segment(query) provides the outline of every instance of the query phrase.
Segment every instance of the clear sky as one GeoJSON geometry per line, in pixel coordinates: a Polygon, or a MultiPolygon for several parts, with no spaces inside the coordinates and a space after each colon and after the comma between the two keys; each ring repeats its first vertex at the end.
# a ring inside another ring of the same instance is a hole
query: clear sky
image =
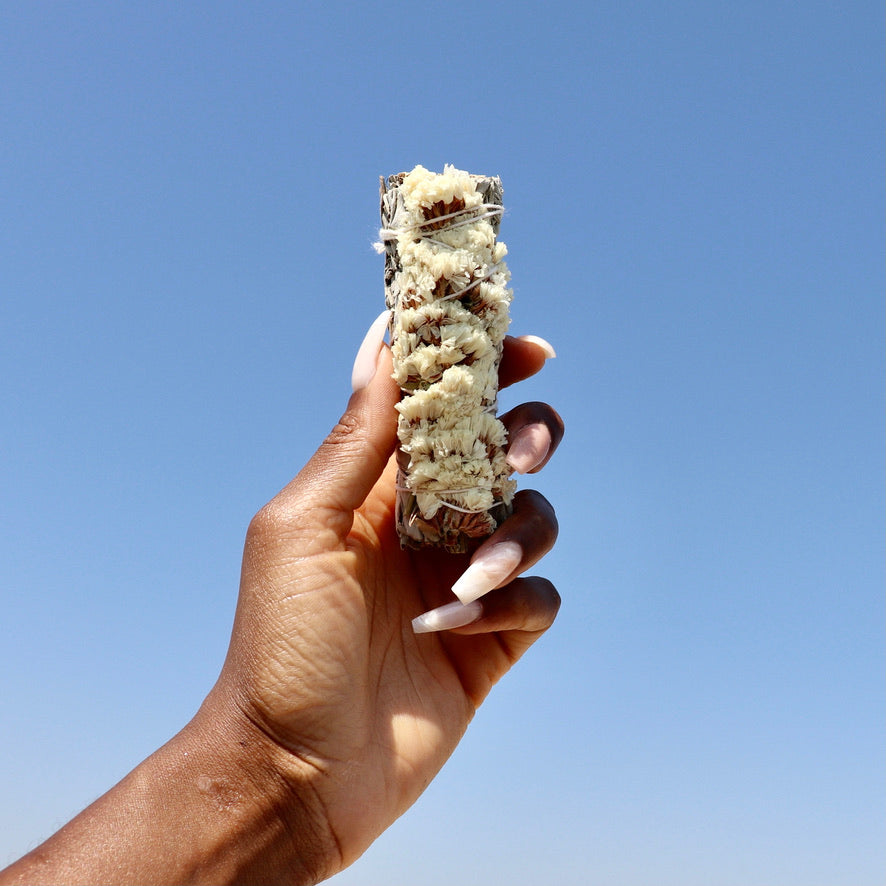
{"type": "Polygon", "coordinates": [[[559,353],[541,375],[504,399],[548,399],[563,413],[568,433],[556,461],[530,480],[559,510],[560,544],[536,570],[556,582],[564,601],[558,622],[490,698],[447,768],[417,804],[336,882],[341,885],[872,886],[884,878],[884,27],[882,3],[603,0],[599,2],[51,2],[0,2],[0,798],[0,864],[31,848],[182,727],[213,683],[227,646],[244,532],[251,515],[293,475],[343,410],[355,348],[383,303],[381,259],[374,253],[379,175],[446,164],[503,177],[515,332],[544,335],[559,353]]]}

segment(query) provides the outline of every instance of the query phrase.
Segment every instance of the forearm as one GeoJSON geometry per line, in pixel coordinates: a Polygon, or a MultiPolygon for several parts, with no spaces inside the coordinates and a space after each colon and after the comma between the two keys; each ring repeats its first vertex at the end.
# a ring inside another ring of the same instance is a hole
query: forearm
{"type": "Polygon", "coordinates": [[[247,728],[215,727],[210,716],[201,716],[43,844],[0,874],[0,884],[29,883],[314,883],[334,872],[336,859],[330,856],[330,841],[304,803],[291,777],[283,778],[275,768],[264,739],[247,728]]]}

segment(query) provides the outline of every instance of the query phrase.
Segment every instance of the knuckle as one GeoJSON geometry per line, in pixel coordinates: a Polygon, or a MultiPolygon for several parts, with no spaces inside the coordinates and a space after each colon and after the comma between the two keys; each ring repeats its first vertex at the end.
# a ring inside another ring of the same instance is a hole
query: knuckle
{"type": "Polygon", "coordinates": [[[560,414],[548,403],[541,401],[530,401],[520,404],[501,417],[503,421],[506,417],[515,425],[539,422],[545,424],[551,429],[552,435],[562,437],[564,430],[564,422],[560,414]]]}
{"type": "Polygon", "coordinates": [[[250,521],[247,531],[247,543],[253,546],[257,545],[263,547],[273,538],[277,536],[280,530],[281,524],[279,509],[273,500],[257,511],[250,521]]]}
{"type": "Polygon", "coordinates": [[[542,495],[541,500],[542,506],[532,511],[531,518],[532,533],[543,540],[547,549],[553,546],[559,534],[559,524],[554,509],[542,495]]]}
{"type": "Polygon", "coordinates": [[[555,510],[546,497],[536,490],[521,490],[515,496],[515,510],[519,510],[522,517],[529,525],[534,533],[539,533],[544,536],[550,536],[553,540],[558,536],[559,526],[555,510]]]}
{"type": "Polygon", "coordinates": [[[328,434],[324,442],[331,446],[339,446],[351,444],[360,427],[360,423],[356,415],[347,410],[328,434]]]}
{"type": "Polygon", "coordinates": [[[544,631],[552,625],[559,610],[561,601],[560,596],[553,584],[546,578],[534,575],[517,579],[500,599],[500,605],[507,608],[511,622],[522,630],[535,631],[544,631]]]}
{"type": "Polygon", "coordinates": [[[527,579],[527,597],[530,611],[527,616],[539,627],[546,628],[552,624],[559,610],[561,603],[561,597],[552,582],[546,578],[538,576],[532,576],[527,579]]]}
{"type": "Polygon", "coordinates": [[[246,542],[249,548],[270,551],[284,539],[292,536],[298,528],[299,518],[279,495],[259,509],[253,517],[247,529],[246,542]]]}
{"type": "Polygon", "coordinates": [[[561,603],[561,597],[554,584],[548,578],[538,577],[537,580],[539,587],[540,595],[544,597],[549,607],[554,614],[559,610],[561,603]]]}

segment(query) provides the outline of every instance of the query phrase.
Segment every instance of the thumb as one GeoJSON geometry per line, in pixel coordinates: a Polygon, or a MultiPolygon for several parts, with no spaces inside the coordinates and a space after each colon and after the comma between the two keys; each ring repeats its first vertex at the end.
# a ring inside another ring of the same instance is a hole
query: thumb
{"type": "Polygon", "coordinates": [[[355,361],[352,382],[355,389],[341,418],[287,490],[295,493],[303,506],[352,512],[361,505],[379,478],[393,451],[396,441],[396,412],[394,407],[400,396],[399,388],[391,377],[392,370],[390,350],[383,341],[389,315],[387,311],[376,319],[365,336],[355,361]]]}

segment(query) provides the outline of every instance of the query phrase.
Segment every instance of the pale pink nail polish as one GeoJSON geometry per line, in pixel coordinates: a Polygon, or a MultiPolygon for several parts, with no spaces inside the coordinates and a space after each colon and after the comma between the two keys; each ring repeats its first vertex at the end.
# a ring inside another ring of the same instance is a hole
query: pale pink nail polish
{"type": "Polygon", "coordinates": [[[411,621],[414,633],[428,633],[462,627],[478,620],[483,614],[482,604],[478,601],[474,601],[466,605],[456,601],[423,613],[411,621]]]}
{"type": "Polygon", "coordinates": [[[352,391],[356,392],[369,384],[374,376],[376,371],[379,353],[383,344],[385,332],[388,326],[390,312],[386,310],[380,314],[372,324],[364,337],[355,359],[352,371],[352,391]]]}
{"type": "Polygon", "coordinates": [[[517,473],[524,474],[529,472],[543,462],[548,453],[551,444],[550,433],[546,426],[540,423],[534,423],[518,429],[511,439],[507,455],[507,462],[517,473]]]}
{"type": "Polygon", "coordinates": [[[556,352],[552,345],[544,339],[535,335],[525,335],[517,337],[521,340],[532,342],[540,347],[544,351],[547,358],[552,359],[556,357],[556,352]]]}
{"type": "Polygon", "coordinates": [[[476,600],[490,591],[503,582],[519,565],[523,555],[522,547],[514,541],[503,541],[486,548],[482,548],[477,552],[468,568],[453,586],[452,590],[462,603],[466,604],[476,600]]]}

